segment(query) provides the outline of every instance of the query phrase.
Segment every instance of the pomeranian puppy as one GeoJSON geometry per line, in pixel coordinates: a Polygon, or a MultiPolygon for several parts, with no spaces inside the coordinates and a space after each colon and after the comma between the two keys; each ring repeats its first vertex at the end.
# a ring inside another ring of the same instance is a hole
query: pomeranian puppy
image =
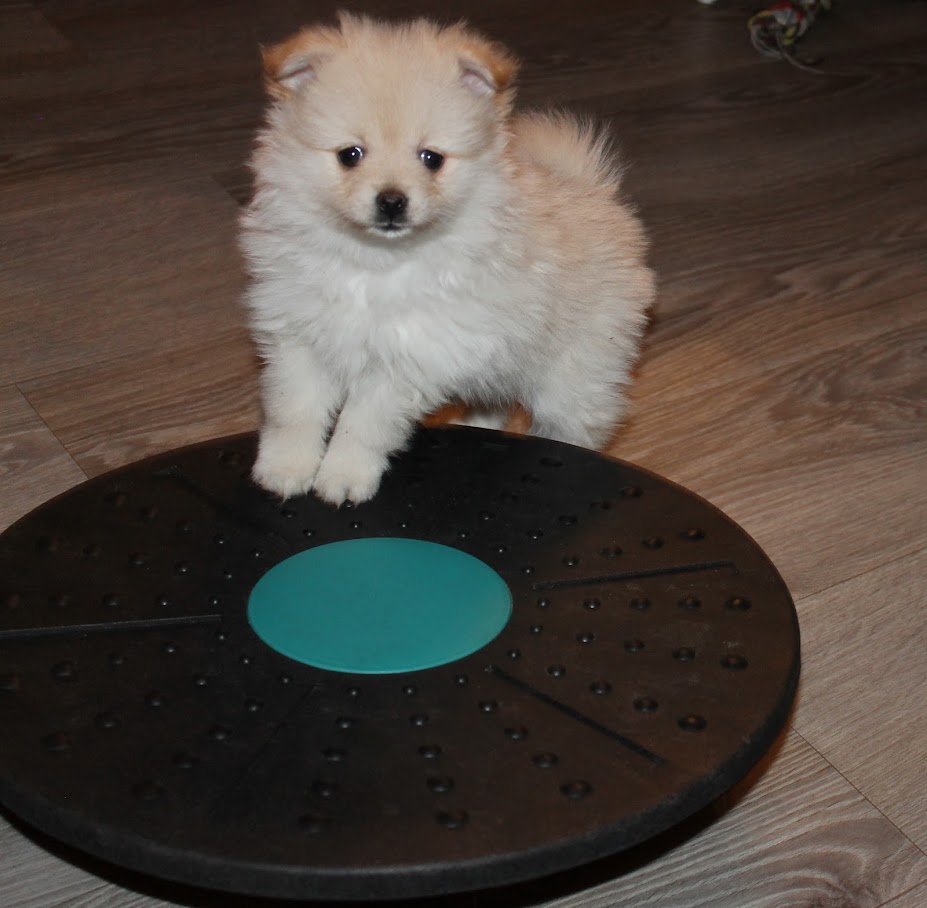
{"type": "Polygon", "coordinates": [[[270,106],[254,157],[255,196],[242,221],[242,242],[252,277],[246,299],[261,356],[263,420],[253,477],[259,485],[285,498],[312,490],[329,503],[362,502],[375,495],[391,455],[404,447],[419,419],[452,400],[474,407],[473,424],[501,427],[515,402],[531,413],[532,433],[595,449],[607,443],[625,407],[624,393],[655,287],[645,260],[646,240],[637,216],[617,198],[620,171],[604,134],[563,114],[512,114],[516,61],[506,49],[461,25],[441,26],[423,19],[395,25],[342,14],[336,27],[311,27],[263,53],[270,106]]]}

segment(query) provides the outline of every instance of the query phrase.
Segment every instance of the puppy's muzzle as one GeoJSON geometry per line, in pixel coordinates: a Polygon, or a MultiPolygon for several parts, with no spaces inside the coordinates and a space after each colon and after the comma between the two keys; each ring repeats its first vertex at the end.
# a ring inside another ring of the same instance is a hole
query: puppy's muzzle
{"type": "Polygon", "coordinates": [[[397,229],[406,222],[406,212],[409,200],[405,194],[395,189],[385,189],[378,194],[375,201],[377,213],[377,226],[381,229],[388,230],[397,229]]]}

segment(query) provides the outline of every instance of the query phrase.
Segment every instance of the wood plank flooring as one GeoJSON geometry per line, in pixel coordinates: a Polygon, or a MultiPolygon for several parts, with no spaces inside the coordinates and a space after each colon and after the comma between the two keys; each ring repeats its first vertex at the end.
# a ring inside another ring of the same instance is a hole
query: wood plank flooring
{"type": "MultiPolygon", "coordinates": [[[[762,765],[720,802],[645,847],[577,870],[503,890],[428,901],[439,908],[916,908],[927,905],[927,372],[927,8],[923,0],[839,0],[812,30],[802,50],[825,59],[819,74],[760,58],[747,40],[745,20],[760,3],[725,0],[707,8],[691,0],[577,0],[569,4],[507,0],[356,0],[354,8],[397,16],[421,13],[467,18],[524,56],[521,99],[527,104],[564,104],[611,121],[629,164],[625,185],[649,228],[661,290],[633,392],[633,412],[611,451],[681,482],[725,509],[768,551],[795,596],[802,624],[804,673],[792,726],[762,765]]],[[[245,164],[261,107],[257,46],[331,12],[336,4],[309,0],[0,0],[0,528],[83,479],[155,452],[256,426],[256,364],[238,299],[244,281],[235,241],[237,208],[248,192],[245,164]]],[[[86,859],[0,814],[0,904],[6,908],[266,905],[172,886],[86,859]]]]}

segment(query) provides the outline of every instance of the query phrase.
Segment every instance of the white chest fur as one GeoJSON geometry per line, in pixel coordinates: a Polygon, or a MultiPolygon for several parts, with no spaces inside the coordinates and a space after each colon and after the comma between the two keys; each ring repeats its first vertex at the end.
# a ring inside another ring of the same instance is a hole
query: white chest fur
{"type": "Polygon", "coordinates": [[[326,269],[302,269],[299,276],[254,286],[250,299],[258,331],[270,342],[306,344],[346,386],[379,369],[416,386],[453,394],[458,386],[479,386],[491,374],[497,377],[531,333],[530,317],[517,299],[506,298],[488,270],[439,268],[411,260],[390,269],[373,271],[326,269]]]}

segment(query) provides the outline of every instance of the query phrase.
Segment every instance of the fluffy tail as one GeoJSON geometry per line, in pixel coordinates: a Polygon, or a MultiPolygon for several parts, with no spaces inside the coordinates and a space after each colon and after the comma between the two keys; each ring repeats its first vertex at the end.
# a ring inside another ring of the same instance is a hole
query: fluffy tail
{"type": "Polygon", "coordinates": [[[589,187],[615,190],[619,185],[623,170],[617,156],[612,139],[605,129],[585,120],[579,120],[565,112],[546,112],[519,115],[513,125],[514,138],[523,156],[559,176],[576,181],[589,187]]]}

